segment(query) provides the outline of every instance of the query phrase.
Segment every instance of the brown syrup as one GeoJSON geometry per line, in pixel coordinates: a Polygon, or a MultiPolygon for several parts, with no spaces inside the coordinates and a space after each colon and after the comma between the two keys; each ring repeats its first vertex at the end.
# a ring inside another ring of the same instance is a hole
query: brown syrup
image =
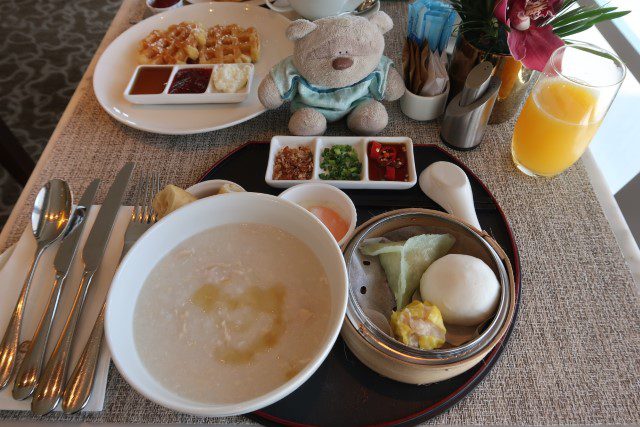
{"type": "Polygon", "coordinates": [[[139,70],[133,85],[129,93],[133,95],[144,94],[159,94],[163,92],[167,84],[172,71],[172,67],[141,67],[139,70]]]}

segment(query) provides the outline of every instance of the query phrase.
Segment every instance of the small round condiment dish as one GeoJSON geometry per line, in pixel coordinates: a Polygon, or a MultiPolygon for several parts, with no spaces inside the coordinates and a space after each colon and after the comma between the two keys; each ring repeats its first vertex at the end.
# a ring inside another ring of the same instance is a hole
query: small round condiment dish
{"type": "Polygon", "coordinates": [[[185,5],[183,0],[178,0],[177,2],[166,7],[157,7],[153,6],[155,0],[146,0],[146,4],[148,9],[154,14],[156,14],[175,9],[179,8],[185,5]]]}
{"type": "Polygon", "coordinates": [[[339,334],[344,318],[347,301],[348,278],[343,256],[334,238],[318,219],[305,209],[292,203],[270,195],[244,192],[223,194],[217,197],[209,197],[193,202],[161,220],[138,240],[123,260],[113,280],[107,301],[105,324],[105,336],[114,362],[120,373],[131,386],[147,398],[160,405],[180,412],[201,416],[230,416],[254,411],[278,401],[302,385],[317,369],[325,359],[339,334]],[[145,281],[158,262],[184,241],[217,226],[239,223],[254,223],[275,226],[306,242],[325,270],[331,297],[330,311],[326,331],[317,350],[304,368],[283,384],[251,400],[228,403],[204,403],[181,396],[163,386],[146,368],[138,352],[133,327],[137,301],[145,281]]]}
{"type": "Polygon", "coordinates": [[[349,224],[348,231],[338,242],[341,247],[348,241],[356,227],[357,221],[357,212],[354,204],[348,195],[341,190],[331,185],[322,183],[307,183],[294,186],[282,192],[278,197],[292,202],[305,208],[313,206],[323,206],[335,210],[336,213],[349,224]]]}
{"type": "Polygon", "coordinates": [[[187,188],[186,191],[194,196],[199,199],[217,195],[224,184],[232,184],[236,185],[244,190],[241,186],[231,181],[219,179],[214,179],[200,182],[193,185],[187,188]]]}
{"type": "Polygon", "coordinates": [[[486,233],[446,213],[423,209],[405,209],[388,212],[373,218],[356,229],[353,236],[343,249],[349,276],[349,300],[344,324],[341,334],[348,347],[365,365],[382,375],[398,381],[413,384],[426,384],[446,380],[469,370],[483,359],[503,338],[515,316],[515,283],[509,259],[496,242],[486,233]],[[358,248],[365,239],[379,237],[402,229],[417,230],[421,233],[450,234],[457,240],[449,253],[460,253],[480,258],[493,270],[501,286],[498,306],[493,317],[477,329],[477,334],[460,345],[432,350],[422,350],[407,346],[390,336],[386,323],[385,330],[379,326],[383,323],[370,314],[375,312],[388,317],[396,303],[385,281],[377,279],[384,274],[377,262],[358,255],[358,248]]]}

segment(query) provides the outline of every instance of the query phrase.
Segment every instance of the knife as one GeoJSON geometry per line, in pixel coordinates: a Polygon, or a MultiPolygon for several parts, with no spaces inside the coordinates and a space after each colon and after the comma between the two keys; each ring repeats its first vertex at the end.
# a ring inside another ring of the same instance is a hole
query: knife
{"type": "Polygon", "coordinates": [[[82,254],[84,265],[84,269],[82,277],[72,308],[61,335],[47,364],[35,391],[31,406],[32,411],[36,414],[43,415],[54,409],[58,403],[64,388],[71,346],[76,328],[88,290],[94,275],[101,263],[113,226],[126,191],[127,186],[134,167],[134,163],[127,163],[117,175],[101,207],[84,247],[82,254]]]}
{"type": "Polygon", "coordinates": [[[88,213],[100,183],[100,179],[96,179],[88,186],[80,200],[70,220],[70,230],[59,247],[54,261],[55,277],[49,301],[21,364],[18,370],[12,393],[15,399],[22,400],[30,396],[33,392],[36,386],[41,372],[48,339],[58,304],[60,295],[71,266],[76,254],[80,235],[82,234],[88,213]]]}

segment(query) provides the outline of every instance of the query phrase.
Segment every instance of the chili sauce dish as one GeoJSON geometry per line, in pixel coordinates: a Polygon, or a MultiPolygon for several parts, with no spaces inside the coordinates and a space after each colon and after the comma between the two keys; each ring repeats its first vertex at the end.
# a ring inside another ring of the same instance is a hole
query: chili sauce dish
{"type": "Polygon", "coordinates": [[[254,73],[254,64],[242,63],[244,64],[198,64],[176,65],[141,65],[136,68],[124,92],[125,99],[134,104],[188,104],[239,103],[245,100],[248,96],[254,73]]]}
{"type": "Polygon", "coordinates": [[[374,189],[401,190],[413,187],[417,180],[412,139],[405,137],[318,137],[274,136],[271,141],[269,157],[265,178],[266,184],[278,188],[287,188],[301,183],[319,182],[332,185],[342,189],[374,189]]]}

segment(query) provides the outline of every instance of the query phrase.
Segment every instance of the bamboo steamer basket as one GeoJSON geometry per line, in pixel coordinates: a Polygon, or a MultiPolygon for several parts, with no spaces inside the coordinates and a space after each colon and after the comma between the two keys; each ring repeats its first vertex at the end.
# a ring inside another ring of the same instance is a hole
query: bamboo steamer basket
{"type": "Polygon", "coordinates": [[[402,209],[388,212],[373,218],[356,229],[351,239],[344,245],[343,250],[349,275],[349,299],[341,334],[347,345],[360,361],[379,374],[398,381],[411,384],[426,384],[446,380],[467,371],[480,362],[503,338],[514,318],[515,312],[515,283],[511,264],[506,254],[490,235],[447,213],[424,209],[402,209]],[[449,233],[457,239],[449,253],[458,253],[470,255],[480,258],[494,271],[501,287],[499,304],[493,317],[475,338],[459,346],[444,349],[422,350],[406,346],[386,333],[367,315],[371,310],[387,314],[394,304],[392,294],[385,285],[364,283],[362,277],[354,274],[358,261],[355,253],[363,240],[384,235],[399,229],[418,226],[427,233],[441,234],[449,233]]]}

